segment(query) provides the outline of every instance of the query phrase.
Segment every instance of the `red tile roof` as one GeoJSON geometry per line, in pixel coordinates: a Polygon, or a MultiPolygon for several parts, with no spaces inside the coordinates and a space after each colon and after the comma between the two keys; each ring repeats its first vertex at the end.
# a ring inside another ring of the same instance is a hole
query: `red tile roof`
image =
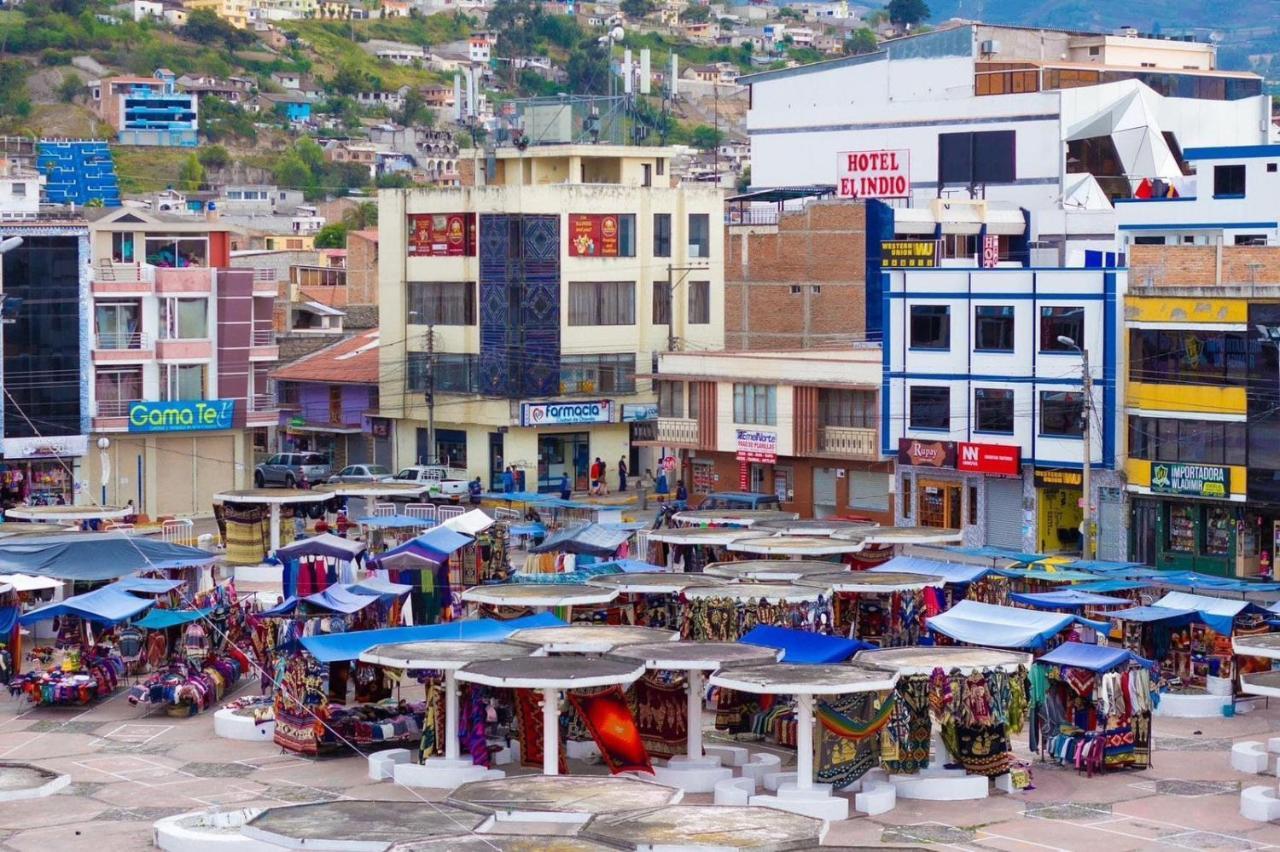
{"type": "Polygon", "coordinates": [[[273,377],[278,380],[340,384],[377,384],[379,380],[379,332],[374,330],[355,335],[300,359],[273,372],[273,377]]]}

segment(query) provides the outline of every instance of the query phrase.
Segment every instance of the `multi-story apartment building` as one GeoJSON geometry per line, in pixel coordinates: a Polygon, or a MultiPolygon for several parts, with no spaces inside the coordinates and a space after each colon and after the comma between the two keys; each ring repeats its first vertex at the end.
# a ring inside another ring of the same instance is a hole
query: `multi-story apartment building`
{"type": "Polygon", "coordinates": [[[890,270],[885,274],[881,451],[897,455],[895,520],[900,524],[960,528],[968,545],[996,545],[1043,553],[1082,551],[1082,466],[1088,451],[1093,473],[1090,499],[1100,536],[1095,539],[1099,559],[1125,558],[1124,484],[1117,472],[1118,430],[1123,423],[1117,396],[1124,360],[1120,338],[1127,273],[1124,269],[937,269],[890,270]],[[1083,392],[1083,353],[1087,355],[1093,393],[1087,401],[1083,392]],[[1086,410],[1090,419],[1089,447],[1081,440],[1086,410]]]}
{"type": "Polygon", "coordinates": [[[195,147],[198,141],[198,97],[195,93],[178,91],[174,73],[166,69],[158,69],[152,77],[115,77],[89,81],[92,102],[100,117],[116,130],[118,143],[132,145],[195,147]]]}
{"type": "Polygon", "coordinates": [[[85,335],[92,363],[86,396],[92,415],[92,438],[105,440],[108,447],[89,459],[89,482],[102,484],[106,501],[121,504],[130,499],[148,515],[206,513],[209,493],[250,484],[255,447],[267,449],[279,413],[267,378],[279,355],[271,320],[278,286],[273,276],[230,267],[230,229],[216,220],[117,209],[103,212],[90,221],[92,329],[85,335]]]}
{"type": "Polygon", "coordinates": [[[33,219],[39,216],[41,199],[41,187],[45,184],[45,179],[36,168],[15,160],[0,157],[0,218],[9,219],[33,219]]]}
{"type": "Polygon", "coordinates": [[[893,522],[893,468],[880,448],[880,391],[882,359],[879,345],[869,344],[858,348],[802,352],[666,353],[660,355],[656,385],[658,417],[646,442],[677,458],[679,475],[692,495],[721,491],[750,491],[776,494],[783,507],[806,517],[855,516],[889,524],[893,522]]]}
{"type": "Polygon", "coordinates": [[[201,9],[210,10],[236,28],[243,29],[249,25],[251,10],[254,4],[251,0],[183,0],[182,5],[189,12],[201,9]]]}
{"type": "MultiPolygon", "coordinates": [[[[620,457],[630,453],[633,420],[651,417],[656,399],[645,377],[653,372],[657,351],[722,349],[724,334],[722,202],[713,188],[671,186],[669,148],[560,144],[497,149],[490,164],[471,163],[480,185],[451,189],[382,191],[379,212],[380,413],[394,424],[397,465],[438,458],[494,482],[507,465],[523,471],[526,488],[556,489],[562,474],[578,489],[586,489],[589,463],[599,456],[614,470],[620,457]],[[434,385],[435,445],[430,442],[426,393],[434,385]]],[[[653,463],[638,452],[632,459],[638,469],[653,463]]]]}

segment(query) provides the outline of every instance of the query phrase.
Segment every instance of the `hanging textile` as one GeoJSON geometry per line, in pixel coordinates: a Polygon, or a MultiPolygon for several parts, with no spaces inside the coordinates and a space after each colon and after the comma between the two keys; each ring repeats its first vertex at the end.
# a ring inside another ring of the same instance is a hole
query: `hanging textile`
{"type": "Polygon", "coordinates": [[[445,739],[447,735],[444,702],[444,690],[437,682],[431,682],[426,689],[426,707],[418,749],[418,764],[425,763],[427,758],[443,755],[445,750],[445,739]]]}
{"type": "Polygon", "coordinates": [[[870,693],[861,693],[817,702],[815,708],[815,715],[819,723],[815,731],[815,763],[816,781],[832,784],[835,789],[842,789],[853,783],[878,764],[880,755],[880,732],[890,720],[896,702],[892,692],[882,701],[882,696],[870,693]]]}
{"type": "MultiPolygon", "coordinates": [[[[543,765],[543,731],[542,692],[525,689],[515,689],[515,693],[521,758],[521,765],[541,769],[543,765]]],[[[561,737],[558,770],[559,774],[567,774],[568,770],[563,737],[561,737]]]]}
{"type": "Polygon", "coordinates": [[[890,723],[882,730],[883,763],[890,773],[914,774],[929,766],[932,723],[930,712],[930,675],[913,675],[899,680],[896,689],[896,699],[890,723]]]}
{"type": "Polygon", "coordinates": [[[957,723],[944,729],[943,738],[953,755],[969,773],[994,777],[1008,772],[1013,757],[1010,751],[1010,743],[1006,728],[1001,724],[979,725],[972,726],[957,723]]]}
{"type": "Polygon", "coordinates": [[[632,687],[632,697],[636,721],[645,748],[650,757],[667,758],[683,753],[687,742],[687,708],[686,683],[683,678],[667,683],[661,682],[655,673],[648,673],[632,687]]]}
{"type": "Polygon", "coordinates": [[[491,766],[492,754],[488,746],[487,726],[488,716],[488,707],[484,699],[485,688],[471,683],[466,692],[466,703],[462,710],[458,733],[462,750],[471,756],[473,764],[486,767],[491,766]]]}
{"type": "Polygon", "coordinates": [[[568,695],[569,701],[583,720],[612,774],[627,772],[643,772],[653,774],[652,765],[623,690],[616,685],[590,695],[582,695],[571,691],[568,695]]]}

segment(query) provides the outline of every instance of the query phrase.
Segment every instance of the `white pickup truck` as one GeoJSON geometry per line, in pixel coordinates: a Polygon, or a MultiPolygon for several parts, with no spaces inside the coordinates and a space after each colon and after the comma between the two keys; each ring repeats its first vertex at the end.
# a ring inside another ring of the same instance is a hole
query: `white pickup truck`
{"type": "Polygon", "coordinates": [[[381,480],[390,483],[402,483],[407,482],[428,484],[426,495],[429,499],[457,503],[467,496],[468,488],[465,471],[438,465],[418,465],[404,468],[393,476],[381,480]]]}

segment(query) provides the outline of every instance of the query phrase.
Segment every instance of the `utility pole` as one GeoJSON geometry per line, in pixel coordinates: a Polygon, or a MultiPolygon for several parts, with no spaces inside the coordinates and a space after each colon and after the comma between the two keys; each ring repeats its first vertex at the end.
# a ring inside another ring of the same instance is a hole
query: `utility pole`
{"type": "Polygon", "coordinates": [[[705,271],[709,269],[709,265],[699,265],[676,267],[668,262],[667,267],[668,299],[668,342],[667,351],[672,352],[676,351],[675,321],[676,313],[676,288],[678,283],[683,283],[688,273],[696,271],[705,271]],[[673,273],[682,273],[678,282],[675,278],[673,273]]]}
{"type": "Polygon", "coordinates": [[[428,412],[428,463],[434,463],[437,459],[437,453],[435,435],[435,423],[434,412],[435,406],[434,393],[435,389],[434,364],[434,325],[430,324],[428,328],[426,344],[427,363],[426,365],[425,400],[428,412]]]}
{"type": "Polygon", "coordinates": [[[1092,380],[1089,364],[1088,350],[1069,337],[1060,335],[1057,339],[1059,343],[1077,351],[1081,355],[1083,402],[1082,433],[1083,459],[1082,464],[1082,555],[1084,559],[1091,559],[1093,550],[1093,523],[1091,497],[1091,415],[1093,407],[1092,380]]]}

